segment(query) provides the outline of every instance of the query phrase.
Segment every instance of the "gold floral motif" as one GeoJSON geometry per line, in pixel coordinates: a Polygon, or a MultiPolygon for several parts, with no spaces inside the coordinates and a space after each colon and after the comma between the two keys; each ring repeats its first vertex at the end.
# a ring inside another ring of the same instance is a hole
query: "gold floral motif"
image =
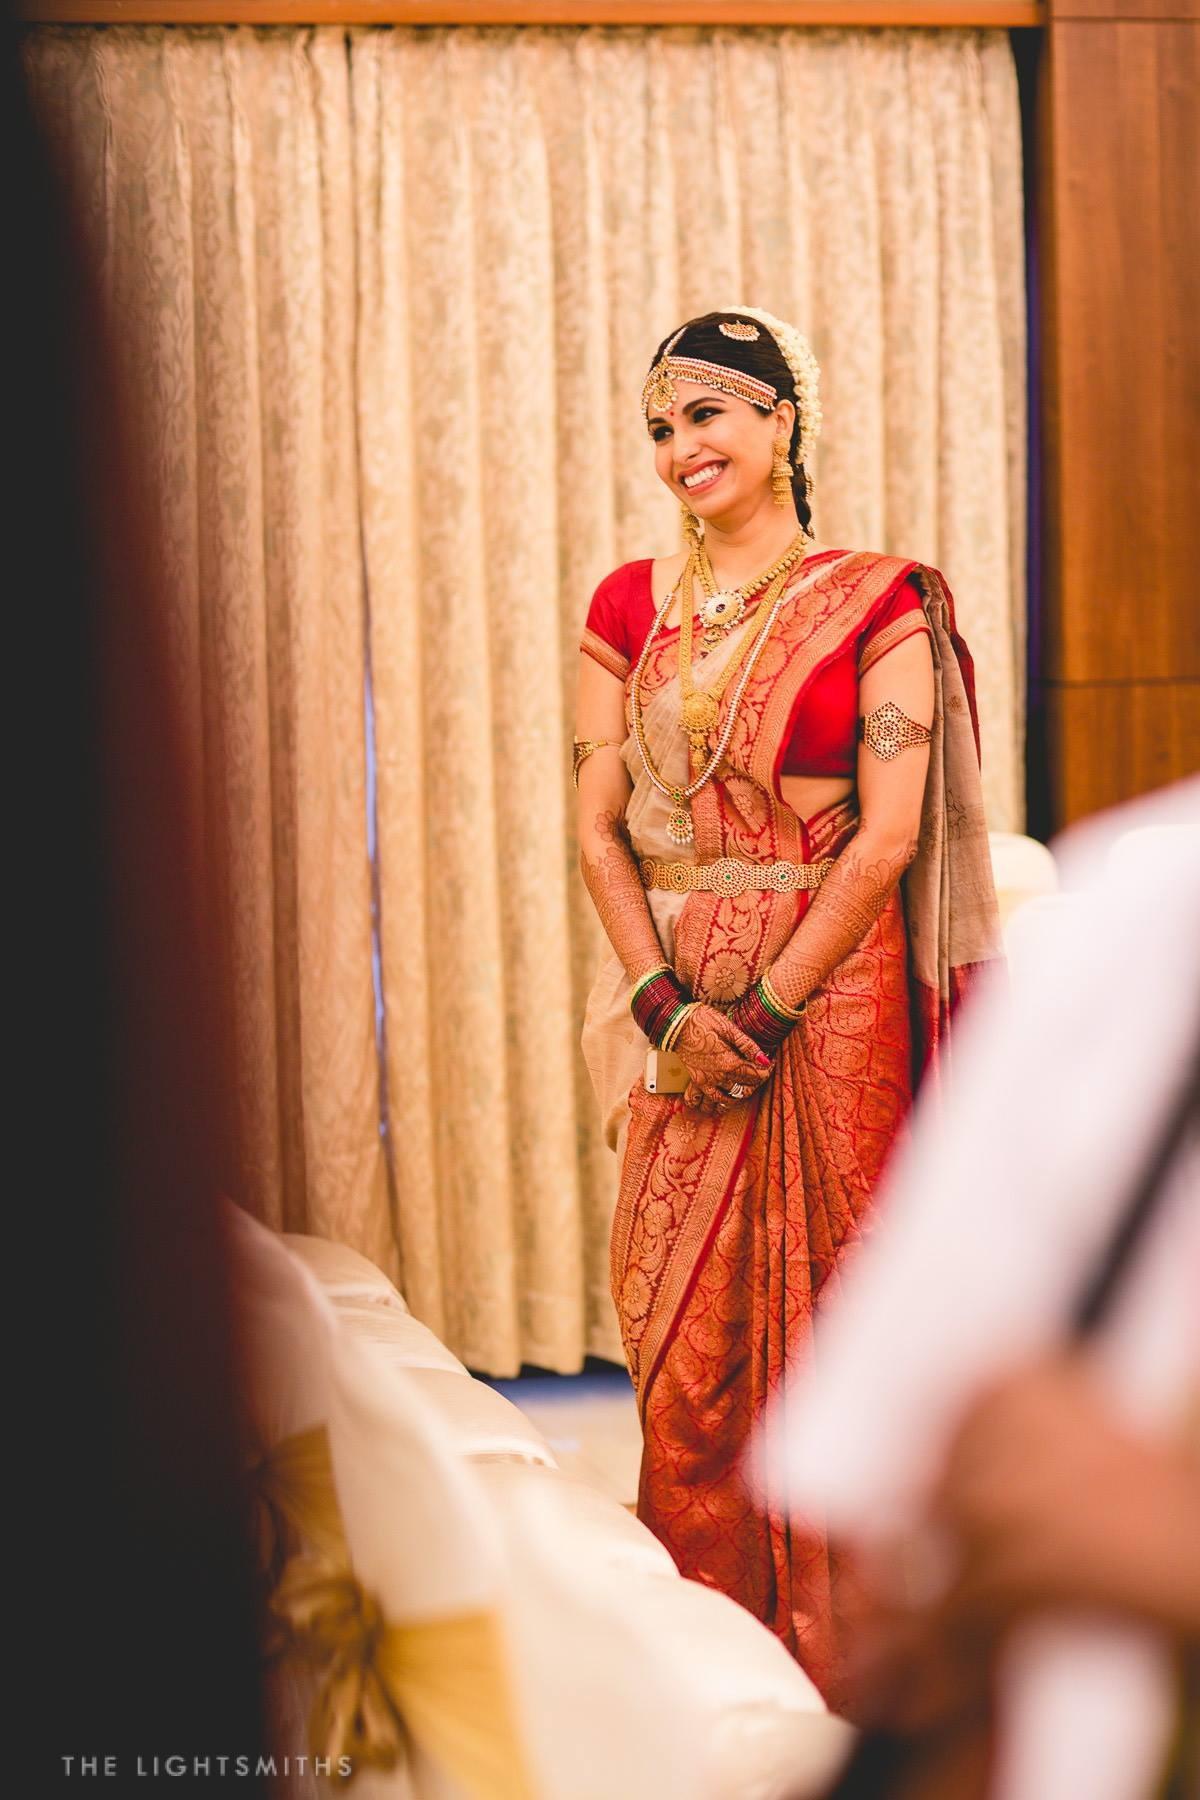
{"type": "Polygon", "coordinates": [[[626,1272],[621,1291],[622,1305],[628,1320],[635,1321],[643,1319],[648,1310],[653,1292],[651,1280],[641,1267],[635,1265],[626,1272]]]}
{"type": "Polygon", "coordinates": [[[684,698],[681,711],[682,722],[685,730],[690,734],[694,732],[708,733],[716,723],[719,709],[717,701],[711,693],[700,690],[695,690],[684,698]]]}
{"type": "Polygon", "coordinates": [[[727,1004],[740,997],[750,985],[750,968],[745,958],[731,950],[721,950],[710,958],[705,967],[703,976],[704,998],[712,1003],[727,1004]]]}

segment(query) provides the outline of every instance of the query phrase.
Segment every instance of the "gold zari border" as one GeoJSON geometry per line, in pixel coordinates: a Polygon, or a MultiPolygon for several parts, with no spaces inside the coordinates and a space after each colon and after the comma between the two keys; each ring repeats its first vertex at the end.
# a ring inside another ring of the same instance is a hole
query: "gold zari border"
{"type": "Polygon", "coordinates": [[[872,637],[864,647],[858,663],[858,671],[860,676],[873,666],[892,649],[910,636],[920,633],[932,637],[931,629],[923,614],[915,611],[903,615],[872,637]]]}
{"type": "Polygon", "coordinates": [[[609,672],[623,681],[627,678],[630,667],[629,660],[616,650],[594,631],[585,627],[581,640],[580,649],[582,653],[590,656],[609,672]]]}

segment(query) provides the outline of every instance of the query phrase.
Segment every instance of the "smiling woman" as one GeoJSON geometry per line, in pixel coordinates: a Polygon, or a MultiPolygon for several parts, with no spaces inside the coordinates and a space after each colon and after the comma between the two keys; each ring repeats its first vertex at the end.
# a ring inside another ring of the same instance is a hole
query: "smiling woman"
{"type": "Polygon", "coordinates": [[[658,346],[642,402],[658,477],[681,502],[686,549],[674,557],[625,563],[598,585],[583,634],[575,757],[583,874],[612,946],[590,999],[583,1045],[622,1171],[610,1262],[614,1296],[644,1424],[639,1509],[687,1574],[728,1591],[773,1628],[832,1700],[838,1697],[834,1572],[824,1545],[755,1510],[741,1464],[751,1426],[805,1335],[825,1283],[859,1235],[918,1074],[935,1062],[953,1007],[975,970],[994,955],[996,920],[980,788],[971,660],[954,628],[952,600],[938,571],[893,557],[813,541],[806,462],[820,426],[817,367],[800,333],[762,310],[740,307],[693,319],[658,346]],[[642,1073],[648,1051],[658,1051],[651,1086],[642,1073]]]}

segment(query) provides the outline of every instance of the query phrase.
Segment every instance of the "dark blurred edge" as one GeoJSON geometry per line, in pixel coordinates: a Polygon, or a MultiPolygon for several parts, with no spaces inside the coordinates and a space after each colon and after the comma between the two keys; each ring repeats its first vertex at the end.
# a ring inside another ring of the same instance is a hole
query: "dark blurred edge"
{"type": "Polygon", "coordinates": [[[263,1747],[253,1587],[242,1519],[233,1409],[237,1372],[219,1213],[219,1091],[188,799],[192,789],[170,713],[161,625],[169,598],[156,565],[152,506],[138,471],[97,296],[64,193],[38,142],[21,79],[19,31],[6,13],[0,94],[10,490],[7,568],[10,815],[9,886],[18,904],[8,940],[13,975],[9,1065],[19,1070],[9,1109],[14,1135],[6,1182],[11,1306],[9,1485],[16,1502],[17,1621],[10,1643],[18,1669],[5,1776],[29,1766],[18,1792],[78,1791],[88,1778],[67,1757],[115,1757],[104,1793],[268,1792],[260,1776],[155,1773],[154,1757],[258,1759],[263,1747]]]}

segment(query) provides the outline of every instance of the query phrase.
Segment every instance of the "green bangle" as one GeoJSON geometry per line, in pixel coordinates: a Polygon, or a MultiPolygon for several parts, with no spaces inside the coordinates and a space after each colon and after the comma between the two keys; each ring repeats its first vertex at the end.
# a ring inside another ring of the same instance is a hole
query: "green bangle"
{"type": "Polygon", "coordinates": [[[769,974],[764,973],[758,984],[760,997],[767,1010],[783,1024],[792,1025],[803,1016],[807,1008],[807,1000],[802,1001],[797,1009],[790,1008],[780,999],[769,979],[769,974]]]}

